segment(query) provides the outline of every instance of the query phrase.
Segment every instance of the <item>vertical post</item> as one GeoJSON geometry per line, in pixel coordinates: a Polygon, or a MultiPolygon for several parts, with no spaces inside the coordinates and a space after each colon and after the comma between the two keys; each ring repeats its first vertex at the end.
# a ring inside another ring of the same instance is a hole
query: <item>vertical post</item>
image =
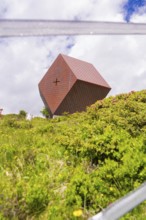
{"type": "Polygon", "coordinates": [[[1,107],[0,112],[0,119],[2,117],[2,113],[3,109],[1,107]]]}

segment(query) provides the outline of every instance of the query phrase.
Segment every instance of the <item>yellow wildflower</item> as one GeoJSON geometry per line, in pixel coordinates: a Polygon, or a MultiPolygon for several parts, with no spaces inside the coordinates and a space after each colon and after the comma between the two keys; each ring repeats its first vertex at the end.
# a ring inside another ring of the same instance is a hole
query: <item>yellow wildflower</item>
{"type": "Polygon", "coordinates": [[[82,216],[83,213],[81,209],[77,210],[76,209],[73,213],[73,214],[75,217],[79,217],[82,216]]]}

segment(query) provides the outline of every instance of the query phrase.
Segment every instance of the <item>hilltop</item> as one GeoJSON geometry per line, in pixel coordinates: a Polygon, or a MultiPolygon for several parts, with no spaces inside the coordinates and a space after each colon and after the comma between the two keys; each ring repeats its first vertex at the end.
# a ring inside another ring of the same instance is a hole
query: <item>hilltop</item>
{"type": "MultiPolygon", "coordinates": [[[[4,115],[0,120],[0,185],[1,189],[0,196],[0,219],[24,219],[37,219],[41,220],[48,219],[56,220],[71,219],[86,219],[91,216],[100,211],[108,205],[124,195],[138,186],[146,180],[146,90],[136,92],[131,92],[127,94],[122,94],[99,101],[86,110],[88,111],[71,115],[66,115],[49,120],[37,117],[29,121],[19,115],[4,115]]],[[[133,220],[136,219],[142,220],[146,219],[146,203],[144,203],[121,219],[133,220]]]]}

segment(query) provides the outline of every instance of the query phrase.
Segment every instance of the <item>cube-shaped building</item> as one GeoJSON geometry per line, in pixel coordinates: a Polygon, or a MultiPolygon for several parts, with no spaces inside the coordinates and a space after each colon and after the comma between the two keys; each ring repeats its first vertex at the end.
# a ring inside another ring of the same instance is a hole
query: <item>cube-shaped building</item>
{"type": "Polygon", "coordinates": [[[76,112],[80,112],[86,110],[86,107],[94,103],[98,100],[101,100],[106,97],[106,96],[111,89],[107,82],[103,78],[93,65],[87,62],[76,59],[63,54],[59,54],[58,56],[42,79],[39,84],[39,90],[43,101],[51,116],[56,115],[61,115],[65,112],[72,113],[76,112]]]}

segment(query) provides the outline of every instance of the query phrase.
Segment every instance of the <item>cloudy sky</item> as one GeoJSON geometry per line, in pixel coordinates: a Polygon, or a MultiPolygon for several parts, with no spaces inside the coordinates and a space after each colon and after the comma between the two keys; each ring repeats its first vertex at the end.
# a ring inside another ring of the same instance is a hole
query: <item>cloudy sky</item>
{"type": "MultiPolygon", "coordinates": [[[[17,113],[22,109],[33,115],[39,115],[44,105],[40,97],[38,90],[38,84],[41,79],[56,57],[61,53],[75,57],[84,60],[93,64],[110,85],[112,89],[109,95],[113,95],[121,93],[146,89],[146,36],[109,36],[67,36],[45,37],[5,38],[0,38],[0,108],[4,109],[3,113],[17,113]]],[[[82,20],[105,21],[140,22],[146,22],[146,0],[69,0],[0,0],[0,19],[64,19],[72,20],[77,19],[82,20]]]]}

